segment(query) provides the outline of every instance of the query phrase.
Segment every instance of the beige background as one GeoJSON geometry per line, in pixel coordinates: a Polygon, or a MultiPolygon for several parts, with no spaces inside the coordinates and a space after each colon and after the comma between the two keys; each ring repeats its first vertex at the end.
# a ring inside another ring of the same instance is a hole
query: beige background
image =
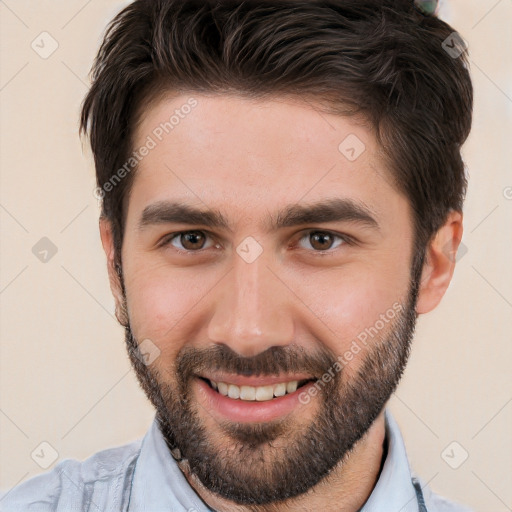
{"type": "MultiPolygon", "coordinates": [[[[58,452],[58,459],[86,457],[99,450],[143,436],[154,414],[133,376],[124,349],[122,329],[116,323],[97,226],[98,206],[93,194],[94,172],[88,148],[83,152],[77,135],[78,109],[89,84],[87,75],[107,21],[127,2],[90,0],[42,1],[0,0],[2,45],[0,86],[2,187],[0,199],[1,251],[0,299],[2,308],[0,400],[0,485],[3,490],[43,471],[30,456],[44,440],[58,452]],[[45,264],[31,250],[42,237],[48,237],[58,250],[45,264]],[[52,38],[59,44],[55,52],[44,60],[31,46],[33,41],[39,52],[51,50],[52,38]]],[[[448,293],[438,309],[420,320],[408,370],[390,405],[401,427],[413,468],[438,492],[486,512],[512,510],[511,466],[512,386],[510,369],[512,352],[512,172],[512,70],[512,0],[452,0],[443,2],[440,16],[455,27],[469,43],[476,95],[473,131],[463,153],[471,178],[466,206],[464,244],[468,252],[461,257],[448,293]],[[456,470],[446,464],[460,461],[466,451],[469,458],[456,470]],[[454,441],[445,457],[441,454],[454,441]]]]}

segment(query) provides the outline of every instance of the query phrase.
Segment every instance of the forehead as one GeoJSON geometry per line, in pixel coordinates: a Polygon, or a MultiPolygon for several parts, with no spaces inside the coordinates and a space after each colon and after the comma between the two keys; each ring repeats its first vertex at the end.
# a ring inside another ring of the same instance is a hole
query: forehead
{"type": "Polygon", "coordinates": [[[405,198],[393,187],[390,173],[381,157],[378,145],[372,131],[362,120],[330,114],[311,102],[281,97],[263,100],[257,100],[228,95],[207,95],[190,93],[164,97],[142,112],[134,134],[134,151],[140,151],[144,147],[149,148],[139,162],[129,200],[139,212],[150,203],[172,199],[198,204],[202,202],[218,209],[228,207],[244,219],[260,214],[267,214],[280,206],[330,197],[346,197],[367,205],[371,210],[380,211],[393,197],[395,206],[405,206],[405,198]]]}

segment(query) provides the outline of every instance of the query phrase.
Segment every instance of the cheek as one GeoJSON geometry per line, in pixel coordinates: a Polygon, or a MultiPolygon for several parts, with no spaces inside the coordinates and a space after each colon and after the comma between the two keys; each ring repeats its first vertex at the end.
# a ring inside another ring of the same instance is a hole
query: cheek
{"type": "Polygon", "coordinates": [[[393,319],[405,304],[409,282],[407,269],[389,266],[375,267],[354,265],[353,267],[335,271],[331,270],[323,276],[316,274],[314,279],[302,281],[300,295],[323,324],[316,335],[335,356],[344,355],[348,350],[353,352],[347,356],[354,362],[351,368],[357,368],[371,346],[389,334],[393,319]]]}
{"type": "Polygon", "coordinates": [[[198,322],[194,314],[194,307],[198,304],[209,288],[206,282],[196,279],[191,279],[190,273],[177,271],[170,271],[166,266],[146,266],[143,270],[135,270],[126,281],[128,310],[131,326],[135,336],[139,340],[148,338],[158,345],[162,351],[177,351],[190,335],[190,330],[187,336],[181,335],[192,326],[191,321],[198,322]]]}

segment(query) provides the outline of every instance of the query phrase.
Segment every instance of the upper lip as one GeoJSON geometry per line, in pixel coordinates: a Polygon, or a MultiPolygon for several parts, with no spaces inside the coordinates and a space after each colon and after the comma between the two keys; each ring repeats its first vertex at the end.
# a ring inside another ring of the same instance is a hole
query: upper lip
{"type": "Polygon", "coordinates": [[[273,376],[244,376],[235,374],[219,373],[214,374],[202,374],[198,376],[201,378],[216,382],[222,382],[239,386],[250,386],[255,387],[273,385],[280,383],[285,383],[293,381],[311,380],[315,378],[311,375],[305,374],[281,375],[273,376]]]}

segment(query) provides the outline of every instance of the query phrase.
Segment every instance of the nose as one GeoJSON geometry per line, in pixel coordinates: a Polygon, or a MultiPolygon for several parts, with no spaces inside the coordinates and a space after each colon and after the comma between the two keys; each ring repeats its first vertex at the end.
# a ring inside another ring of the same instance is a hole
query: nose
{"type": "Polygon", "coordinates": [[[235,252],[233,256],[233,267],[216,287],[214,310],[209,322],[208,333],[210,341],[225,344],[242,356],[251,357],[260,353],[273,346],[283,346],[291,344],[294,338],[294,324],[291,312],[291,293],[276,275],[276,271],[270,268],[269,261],[264,252],[255,261],[247,262],[235,252]]]}

